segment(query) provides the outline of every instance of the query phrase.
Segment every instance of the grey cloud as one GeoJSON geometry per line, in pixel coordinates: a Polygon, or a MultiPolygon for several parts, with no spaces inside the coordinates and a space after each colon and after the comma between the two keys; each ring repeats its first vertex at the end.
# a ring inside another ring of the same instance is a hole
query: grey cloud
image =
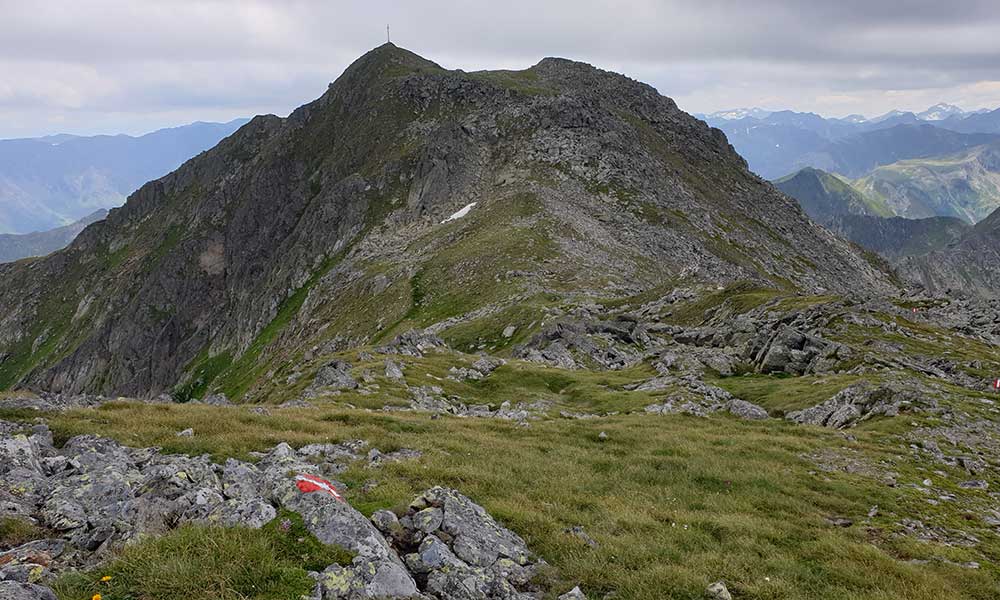
{"type": "Polygon", "coordinates": [[[1000,105],[993,82],[1000,79],[1000,12],[993,1],[856,0],[824,1],[788,0],[727,1],[723,0],[600,2],[586,0],[445,2],[441,1],[332,2],[328,0],[176,0],[169,2],[39,0],[32,2],[0,0],[0,136],[46,133],[58,130],[86,131],[115,124],[142,129],[170,118],[193,120],[212,114],[234,117],[260,111],[284,113],[318,95],[355,57],[383,41],[385,23],[391,23],[394,41],[450,68],[524,68],[549,55],[572,57],[645,80],[693,111],[708,111],[729,106],[770,103],[773,108],[876,113],[896,107],[915,109],[930,101],[1000,105]]]}

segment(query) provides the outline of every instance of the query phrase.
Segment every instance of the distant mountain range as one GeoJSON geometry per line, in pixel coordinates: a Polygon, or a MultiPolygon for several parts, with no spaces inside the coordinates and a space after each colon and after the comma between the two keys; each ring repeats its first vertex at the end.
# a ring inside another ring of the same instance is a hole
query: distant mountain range
{"type": "Polygon", "coordinates": [[[908,159],[878,167],[853,183],[854,187],[873,202],[887,207],[892,214],[912,218],[939,216],[957,217],[973,225],[985,218],[1000,206],[1000,142],[992,142],[951,153],[921,158],[908,159]]]}
{"type": "Polygon", "coordinates": [[[821,222],[831,214],[843,213],[846,206],[851,214],[905,218],[954,217],[973,225],[1000,207],[1000,140],[987,134],[963,134],[921,125],[897,127],[863,134],[833,143],[823,156],[811,155],[811,162],[823,165],[829,172],[807,167],[776,181],[783,190],[800,201],[809,214],[821,222]],[[812,182],[817,173],[823,174],[823,189],[812,182]]]}
{"type": "Polygon", "coordinates": [[[209,149],[248,121],[240,119],[225,123],[197,123],[158,131],[138,137],[124,135],[83,137],[64,134],[40,138],[0,140],[0,233],[20,234],[62,227],[83,218],[97,210],[121,206],[127,196],[145,182],[164,175],[199,153],[209,149]]]}
{"type": "Polygon", "coordinates": [[[894,260],[909,256],[917,256],[945,248],[961,239],[972,228],[967,222],[959,218],[944,216],[914,219],[897,216],[889,205],[880,198],[873,199],[855,188],[850,181],[814,168],[805,168],[795,174],[777,180],[774,186],[798,201],[803,210],[813,219],[857,244],[890,260],[894,260]]]}
{"type": "Polygon", "coordinates": [[[820,149],[803,155],[793,162],[793,171],[803,167],[810,166],[838,173],[851,178],[857,178],[867,174],[880,167],[906,160],[948,156],[973,148],[986,145],[1000,143],[1000,136],[980,133],[960,133],[925,124],[910,124],[875,130],[850,136],[827,143],[820,149]]]}
{"type": "Polygon", "coordinates": [[[65,247],[74,240],[87,225],[104,219],[108,213],[106,209],[101,209],[72,224],[43,232],[37,232],[26,234],[0,234],[0,263],[11,262],[24,258],[47,255],[65,247]]]}
{"type": "Polygon", "coordinates": [[[701,117],[709,124],[724,131],[735,148],[748,162],[752,170],[767,179],[775,179],[809,166],[836,171],[851,177],[858,177],[866,170],[907,158],[923,157],[955,152],[963,148],[985,143],[985,138],[960,142],[953,134],[1000,134],[1000,110],[967,112],[949,104],[938,104],[920,113],[893,111],[871,119],[856,115],[840,118],[825,118],[817,114],[788,111],[770,111],[754,108],[722,111],[701,117]],[[886,130],[893,130],[900,126],[908,128],[869,137],[862,136],[886,130]],[[862,153],[856,160],[852,155],[860,149],[862,153]],[[867,148],[868,143],[876,144],[875,148],[867,148]]]}

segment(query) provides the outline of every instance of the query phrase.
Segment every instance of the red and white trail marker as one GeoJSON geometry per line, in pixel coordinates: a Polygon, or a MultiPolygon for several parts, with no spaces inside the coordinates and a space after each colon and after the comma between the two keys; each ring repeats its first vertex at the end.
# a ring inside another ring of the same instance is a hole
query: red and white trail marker
{"type": "Polygon", "coordinates": [[[1000,378],[998,378],[993,381],[993,385],[992,386],[994,390],[996,390],[1000,391],[1000,378]]]}
{"type": "Polygon", "coordinates": [[[344,498],[341,496],[332,483],[316,476],[304,474],[298,474],[295,478],[297,488],[304,493],[312,493],[319,492],[329,494],[337,500],[341,502],[345,502],[344,498]]]}

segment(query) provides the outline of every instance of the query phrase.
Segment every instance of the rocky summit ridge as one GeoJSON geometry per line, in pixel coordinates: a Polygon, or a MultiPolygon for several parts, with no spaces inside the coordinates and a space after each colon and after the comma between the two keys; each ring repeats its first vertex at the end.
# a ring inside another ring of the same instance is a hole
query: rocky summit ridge
{"type": "Polygon", "coordinates": [[[105,220],[88,228],[69,248],[50,257],[0,267],[0,387],[25,386],[57,391],[155,395],[164,391],[200,395],[213,388],[242,396],[262,377],[300,358],[309,348],[378,342],[413,327],[435,327],[442,333],[514,305],[536,310],[558,298],[625,297],[672,282],[693,281],[724,285],[741,280],[810,292],[828,291],[878,295],[896,290],[884,264],[811,222],[792,201],[749,172],[722,134],[683,112],[650,86],[570,60],[549,58],[524,71],[453,72],[388,43],[359,58],[320,97],[284,118],[263,115],[171,174],[143,186],[105,220]],[[468,215],[442,224],[451,214],[474,204],[468,215]]]}

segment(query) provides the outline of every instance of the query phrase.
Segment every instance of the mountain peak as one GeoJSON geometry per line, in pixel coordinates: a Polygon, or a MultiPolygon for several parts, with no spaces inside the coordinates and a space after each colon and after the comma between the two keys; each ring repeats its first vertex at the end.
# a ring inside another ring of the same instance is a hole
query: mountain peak
{"type": "Polygon", "coordinates": [[[33,351],[34,337],[0,338],[0,352],[24,356],[19,362],[0,363],[0,386],[22,384],[49,389],[147,394],[170,390],[187,399],[217,388],[233,398],[265,394],[270,370],[295,364],[309,347],[332,348],[342,340],[370,343],[436,324],[443,338],[459,342],[456,326],[486,327],[484,307],[517,308],[530,318],[517,326],[520,336],[538,334],[552,293],[561,298],[628,296],[682,278],[717,286],[740,281],[812,291],[857,290],[878,294],[892,289],[882,266],[809,220],[788,198],[749,172],[721,133],[683,112],[649,85],[572,60],[550,58],[525,71],[450,71],[393,44],[383,44],[356,60],[319,100],[297,110],[288,120],[262,118],[166,177],[142,186],[123,207],[53,258],[0,268],[0,308],[21,331],[58,331],[33,351]],[[109,361],[106,348],[127,339],[109,361]]]}
{"type": "Polygon", "coordinates": [[[941,121],[953,116],[960,116],[966,114],[966,111],[955,105],[941,102],[930,107],[926,110],[917,114],[918,119],[929,121],[941,121]]]}
{"type": "Polygon", "coordinates": [[[395,75],[417,70],[443,70],[439,65],[409,50],[398,46],[391,42],[386,42],[367,52],[353,62],[345,71],[341,77],[352,79],[366,73],[376,75],[395,75]]]}

